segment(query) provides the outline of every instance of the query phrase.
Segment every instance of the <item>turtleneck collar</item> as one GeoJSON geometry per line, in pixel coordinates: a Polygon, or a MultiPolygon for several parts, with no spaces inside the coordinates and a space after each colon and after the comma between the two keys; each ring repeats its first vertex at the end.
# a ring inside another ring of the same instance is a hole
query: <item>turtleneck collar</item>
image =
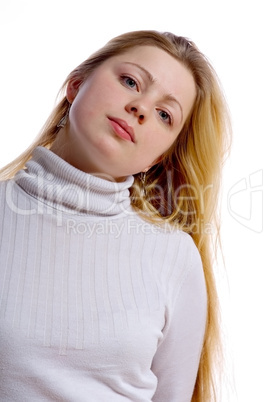
{"type": "Polygon", "coordinates": [[[68,163],[51,151],[44,147],[37,147],[34,151],[31,159],[26,164],[26,169],[19,171],[15,177],[16,182],[25,192],[42,202],[56,209],[66,212],[80,214],[87,214],[93,216],[113,216],[120,215],[130,209],[129,189],[133,183],[134,179],[131,175],[123,182],[108,181],[103,178],[94,176],[79,170],[68,163]]]}

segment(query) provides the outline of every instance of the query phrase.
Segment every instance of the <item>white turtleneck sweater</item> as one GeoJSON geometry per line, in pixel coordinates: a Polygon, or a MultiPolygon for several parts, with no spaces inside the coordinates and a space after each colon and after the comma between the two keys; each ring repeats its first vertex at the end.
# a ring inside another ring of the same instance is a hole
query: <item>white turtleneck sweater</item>
{"type": "Polygon", "coordinates": [[[122,183],[110,182],[79,171],[47,149],[38,146],[25,170],[19,172],[13,180],[0,183],[0,400],[13,402],[44,401],[92,402],[125,401],[189,402],[193,391],[202,347],[206,318],[206,290],[200,256],[190,236],[180,231],[156,226],[144,221],[130,208],[129,189],[133,182],[132,176],[122,183]]]}

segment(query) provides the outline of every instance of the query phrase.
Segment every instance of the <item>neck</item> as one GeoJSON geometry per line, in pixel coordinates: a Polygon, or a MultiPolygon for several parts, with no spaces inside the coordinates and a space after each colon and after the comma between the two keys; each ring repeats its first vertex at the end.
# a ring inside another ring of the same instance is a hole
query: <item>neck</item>
{"type": "Polygon", "coordinates": [[[124,213],[130,209],[130,204],[129,189],[133,183],[133,177],[129,176],[125,181],[120,183],[113,181],[107,179],[106,175],[101,174],[97,176],[82,171],[71,165],[53,152],[43,147],[37,147],[34,152],[31,160],[26,165],[26,170],[19,171],[15,179],[18,185],[39,201],[59,210],[77,214],[87,214],[95,216],[114,216],[124,213]]]}

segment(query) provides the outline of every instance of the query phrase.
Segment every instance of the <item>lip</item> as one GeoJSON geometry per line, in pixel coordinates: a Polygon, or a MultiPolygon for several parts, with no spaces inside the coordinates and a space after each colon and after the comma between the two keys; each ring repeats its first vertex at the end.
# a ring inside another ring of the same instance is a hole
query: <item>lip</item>
{"type": "Polygon", "coordinates": [[[110,121],[113,128],[116,133],[117,134],[122,138],[126,140],[130,141],[134,143],[135,141],[135,134],[133,128],[127,124],[127,122],[121,119],[113,117],[109,117],[108,115],[109,122],[110,121]]]}

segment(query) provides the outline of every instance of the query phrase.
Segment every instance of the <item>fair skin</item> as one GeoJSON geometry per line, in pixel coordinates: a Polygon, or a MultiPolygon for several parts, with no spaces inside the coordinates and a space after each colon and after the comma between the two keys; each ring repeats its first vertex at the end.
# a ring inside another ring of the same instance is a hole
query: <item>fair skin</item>
{"type": "Polygon", "coordinates": [[[100,174],[106,179],[121,181],[127,176],[147,170],[161,159],[162,154],[167,151],[179,134],[192,107],[196,93],[194,80],[191,74],[183,65],[170,55],[161,49],[151,46],[140,46],[131,49],[121,55],[115,56],[107,60],[92,73],[83,83],[73,80],[68,83],[66,96],[71,105],[68,124],[60,130],[51,150],[75,167],[87,173],[100,174]]]}

